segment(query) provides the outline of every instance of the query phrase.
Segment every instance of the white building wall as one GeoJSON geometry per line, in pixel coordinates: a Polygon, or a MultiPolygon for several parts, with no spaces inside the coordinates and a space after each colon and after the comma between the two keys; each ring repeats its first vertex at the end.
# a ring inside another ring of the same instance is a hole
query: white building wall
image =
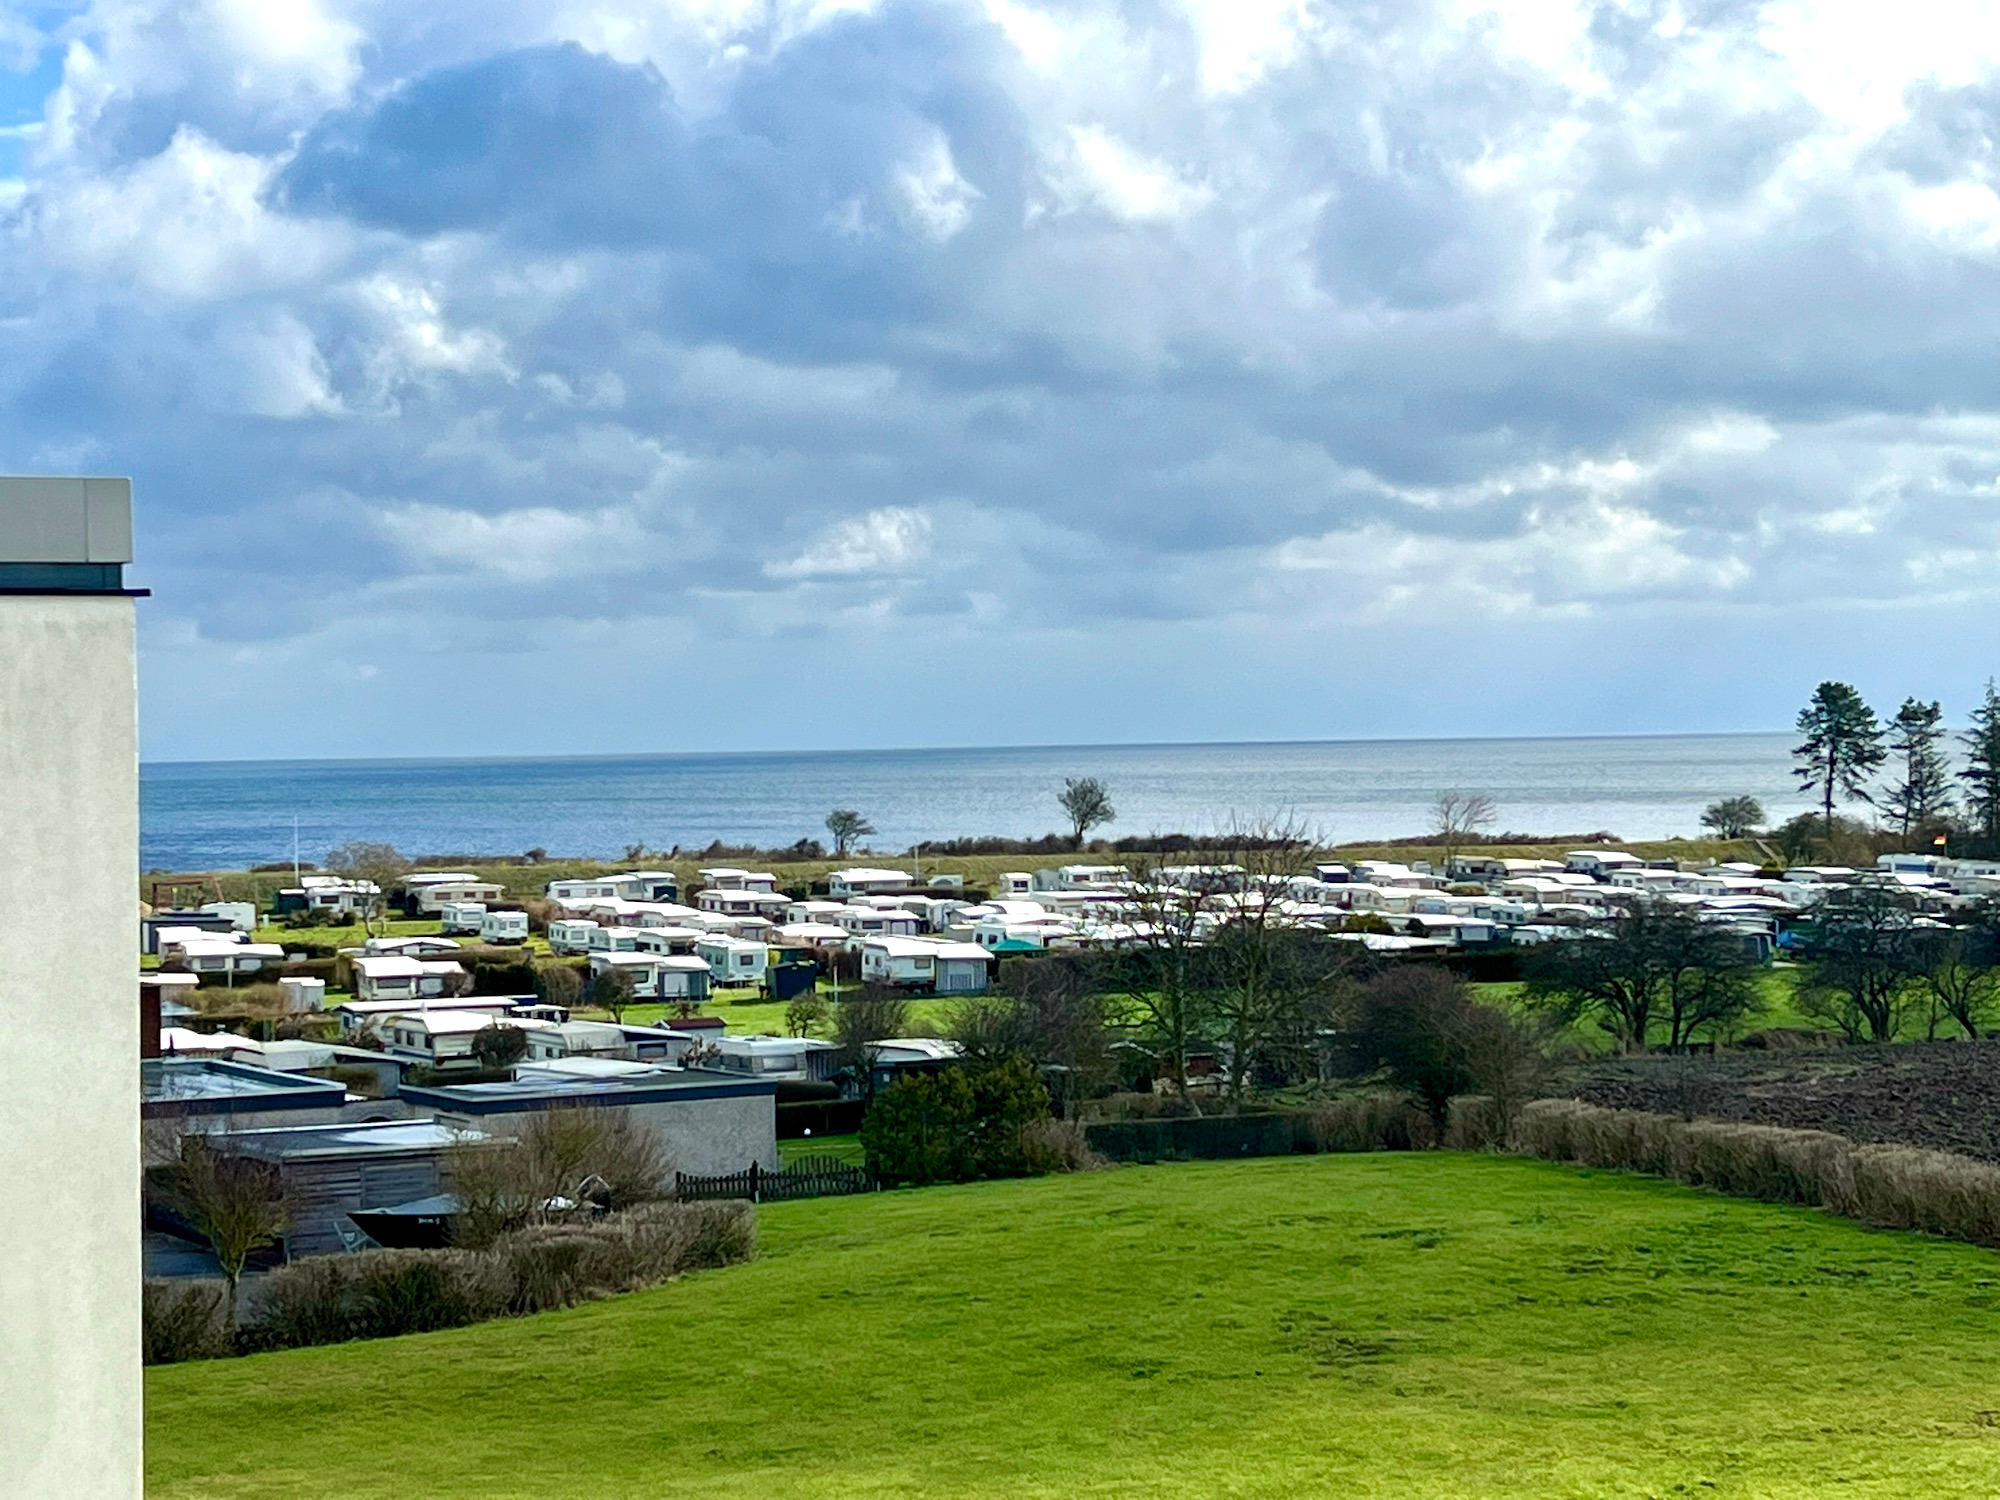
{"type": "Polygon", "coordinates": [[[0,1360],[0,1493],[47,1500],[138,1500],[141,1494],[140,1244],[137,969],[138,849],[133,601],[112,595],[0,596],[0,912],[39,910],[52,877],[63,884],[67,914],[60,943],[31,922],[0,921],[0,1006],[7,1042],[0,1050],[0,1145],[10,1190],[10,1225],[0,1240],[0,1322],[7,1352],[0,1360]]]}

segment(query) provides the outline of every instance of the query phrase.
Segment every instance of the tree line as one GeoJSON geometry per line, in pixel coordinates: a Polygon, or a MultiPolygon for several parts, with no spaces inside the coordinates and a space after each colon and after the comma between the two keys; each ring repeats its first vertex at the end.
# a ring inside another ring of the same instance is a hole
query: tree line
{"type": "Polygon", "coordinates": [[[1983,853],[2000,854],[2000,692],[1989,678],[1981,700],[1968,716],[1968,726],[1954,736],[1945,726],[1942,703],[1909,696],[1891,717],[1881,718],[1853,686],[1839,681],[1822,681],[1796,719],[1801,742],[1792,751],[1799,786],[1817,798],[1824,837],[1835,837],[1838,806],[1844,801],[1868,804],[1904,840],[1943,836],[1954,842],[1976,844],[1983,853]],[[1955,737],[1964,759],[1954,771],[1948,748],[1955,737]]]}

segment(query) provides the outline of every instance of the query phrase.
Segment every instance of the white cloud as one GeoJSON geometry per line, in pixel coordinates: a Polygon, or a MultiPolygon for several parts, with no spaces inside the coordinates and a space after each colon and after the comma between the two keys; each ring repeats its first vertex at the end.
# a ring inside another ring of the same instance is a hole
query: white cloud
{"type": "Polygon", "coordinates": [[[894,183],[904,215],[917,231],[933,241],[947,241],[961,232],[970,221],[974,204],[985,195],[959,174],[949,143],[941,133],[933,133],[923,145],[894,172],[894,183]]]}
{"type": "Polygon", "coordinates": [[[826,579],[904,573],[925,561],[930,554],[933,526],[927,513],[910,507],[893,506],[880,508],[830,524],[800,554],[788,560],[765,564],[764,573],[774,579],[826,579]]]}
{"type": "Polygon", "coordinates": [[[495,577],[512,583],[540,583],[633,571],[645,566],[652,549],[647,533],[631,509],[608,508],[579,514],[550,507],[523,507],[488,513],[469,508],[412,502],[385,508],[374,514],[374,525],[412,562],[425,569],[495,577]]]}
{"type": "Polygon", "coordinates": [[[329,368],[311,330],[288,311],[267,309],[251,317],[231,323],[208,352],[212,359],[204,361],[204,377],[211,399],[222,410],[281,419],[343,414],[344,404],[332,387],[329,368]]]}
{"type": "Polygon", "coordinates": [[[1179,221],[1209,203],[1215,195],[1207,185],[1183,180],[1166,164],[1136,152],[1099,124],[1068,126],[1066,151],[1050,172],[1059,195],[1072,206],[1093,206],[1131,224],[1179,221]]]}
{"type": "Polygon", "coordinates": [[[1307,0],[1181,0],[1199,41],[1199,67],[1202,86],[1213,94],[1232,94],[1246,90],[1296,57],[1312,28],[1312,15],[1307,0]]]}
{"type": "Polygon", "coordinates": [[[405,380],[431,374],[514,376],[501,338],[489,329],[452,326],[444,315],[435,289],[380,273],[355,286],[353,294],[372,322],[376,338],[371,366],[377,385],[386,390],[405,380]]]}
{"type": "Polygon", "coordinates": [[[363,31],[350,20],[332,13],[315,0],[209,0],[201,7],[215,44],[235,61],[235,77],[240,87],[253,91],[301,92],[326,103],[343,99],[360,76],[359,50],[366,40],[363,31]]]}
{"type": "Polygon", "coordinates": [[[344,260],[352,237],[341,225],[293,219],[271,212],[261,200],[274,168],[270,160],[224,148],[192,127],[183,126],[163,151],[112,175],[54,182],[28,198],[23,210],[50,263],[73,276],[103,282],[131,284],[169,297],[208,300],[312,285],[326,279],[344,260]]]}
{"type": "MultiPolygon", "coordinates": [[[[152,582],[199,620],[183,654],[336,642],[348,659],[390,662],[362,614],[431,640],[596,642],[638,634],[757,655],[753,644],[832,630],[855,649],[924,636],[1008,656],[1052,620],[1140,673],[1226,631],[1306,641],[1333,617],[1433,626],[1441,601],[1502,659],[1518,640],[1606,639],[1632,621],[1864,608],[1924,621],[1923,640],[1979,638],[2000,478],[1991,381],[2000,182],[1993,156],[2000,39],[1973,0],[1914,0],[1892,28],[1860,4],[1720,6],[1481,0],[1376,7],[1303,0],[947,0],[913,7],[804,0],[606,0],[387,7],[364,0],[93,0],[63,28],[64,77],[42,120],[14,128],[22,177],[0,185],[0,281],[9,286],[0,439],[38,463],[133,467],[161,516],[152,582]],[[191,538],[235,538],[226,581],[191,538]]],[[[1747,627],[1729,636],[1747,677],[1766,682],[1802,658],[1747,627]]],[[[1076,696],[1051,692],[1034,724],[966,730],[1060,738],[1076,696]]],[[[1691,642],[1656,660],[1663,676],[1713,670],[1691,642]]]]}

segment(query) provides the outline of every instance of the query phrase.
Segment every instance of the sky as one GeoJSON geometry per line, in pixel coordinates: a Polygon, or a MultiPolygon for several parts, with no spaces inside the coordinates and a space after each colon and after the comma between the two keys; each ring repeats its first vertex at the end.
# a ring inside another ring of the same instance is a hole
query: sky
{"type": "Polygon", "coordinates": [[[1823,0],[1324,4],[1309,0],[425,0],[20,0],[0,7],[0,471],[131,474],[138,517],[143,745],[148,758],[506,754],[1783,728],[1821,677],[1852,680],[1885,712],[1914,693],[1959,719],[2000,661],[2000,35],[1985,0],[1823,0]]]}

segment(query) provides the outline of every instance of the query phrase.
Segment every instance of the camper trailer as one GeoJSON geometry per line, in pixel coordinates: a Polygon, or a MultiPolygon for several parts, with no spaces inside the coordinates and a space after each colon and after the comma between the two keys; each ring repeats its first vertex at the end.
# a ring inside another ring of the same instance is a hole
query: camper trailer
{"type": "Polygon", "coordinates": [[[708,964],[718,987],[763,987],[768,963],[768,950],[763,943],[712,934],[696,942],[694,955],[708,964]]]}
{"type": "Polygon", "coordinates": [[[529,935],[529,918],[525,911],[489,910],[483,914],[478,930],[483,941],[493,944],[522,944],[527,942],[529,935]]]}

